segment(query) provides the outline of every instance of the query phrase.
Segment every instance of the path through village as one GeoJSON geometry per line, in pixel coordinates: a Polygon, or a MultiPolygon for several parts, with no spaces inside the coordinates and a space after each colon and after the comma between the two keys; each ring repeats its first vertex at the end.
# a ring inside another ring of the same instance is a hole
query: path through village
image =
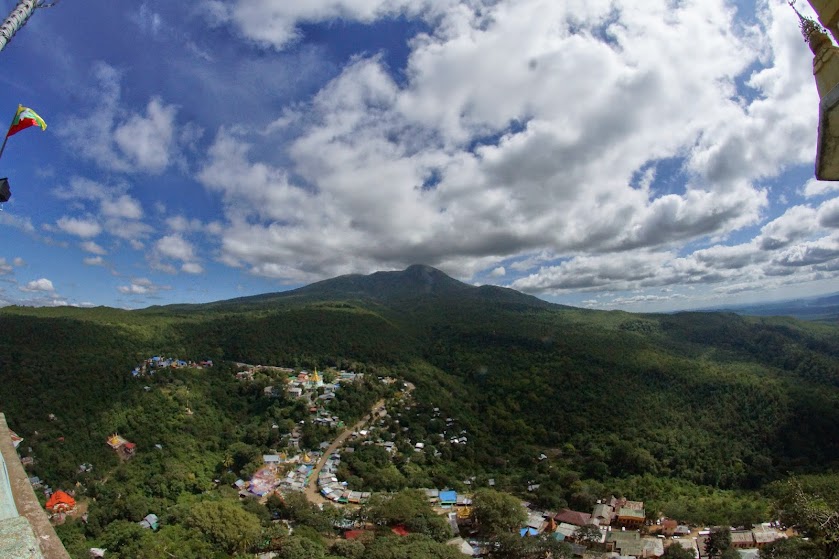
{"type": "MultiPolygon", "coordinates": [[[[314,504],[319,505],[332,502],[322,496],[319,491],[318,480],[319,475],[326,462],[332,454],[342,447],[347,439],[351,436],[353,432],[357,432],[363,428],[367,423],[378,417],[385,410],[385,400],[383,399],[376,402],[371,409],[371,411],[352,426],[345,429],[332,443],[323,453],[318,460],[309,477],[309,482],[305,489],[304,493],[307,499],[314,504]]],[[[407,397],[414,388],[413,383],[406,383],[406,389],[403,395],[407,397]]]]}

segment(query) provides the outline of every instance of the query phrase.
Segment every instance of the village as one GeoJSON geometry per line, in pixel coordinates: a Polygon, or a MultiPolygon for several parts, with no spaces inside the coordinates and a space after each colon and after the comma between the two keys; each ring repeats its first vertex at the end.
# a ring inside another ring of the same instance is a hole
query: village
{"type": "MultiPolygon", "coordinates": [[[[274,399],[281,394],[306,406],[312,423],[324,426],[338,434],[333,440],[321,442],[317,450],[302,449],[299,425],[281,439],[282,446],[262,455],[262,464],[248,480],[238,479],[233,483],[241,499],[256,499],[265,504],[269,496],[300,492],[312,503],[322,508],[325,503],[347,508],[347,518],[370,500],[373,493],[352,487],[338,475],[343,456],[354,453],[358,448],[371,445],[381,447],[390,457],[400,453],[426,453],[439,458],[441,443],[457,447],[469,444],[468,431],[458,428],[455,418],[443,417],[439,408],[433,408],[433,416],[443,427],[435,444],[401,439],[397,442],[392,430],[413,407],[411,396],[413,385],[387,377],[377,377],[380,383],[400,388],[390,400],[377,402],[368,414],[350,427],[326,408],[342,387],[363,379],[365,375],[343,370],[314,371],[236,363],[235,378],[241,382],[253,382],[257,373],[268,373],[277,383],[265,387],[261,396],[274,399]]],[[[650,521],[643,502],[611,497],[599,500],[590,512],[567,509],[557,511],[544,510],[526,501],[520,502],[527,519],[518,531],[521,538],[546,536],[568,544],[575,557],[590,559],[598,558],[643,559],[661,557],[669,546],[681,546],[699,559],[707,557],[705,546],[710,528],[689,526],[667,518],[650,521]]],[[[447,519],[451,532],[449,543],[466,556],[480,557],[487,553],[489,543],[479,538],[472,508],[476,477],[463,481],[466,492],[445,488],[421,488],[433,510],[447,519]]],[[[768,523],[748,530],[731,530],[731,542],[743,559],[757,559],[760,548],[788,535],[768,523]]],[[[55,491],[33,476],[30,480],[33,488],[42,490],[47,499],[46,510],[57,524],[77,510],[73,491],[55,491]]],[[[145,360],[130,372],[135,379],[153,375],[160,369],[213,367],[212,361],[191,362],[167,357],[154,356],[145,360]]],[[[137,444],[114,432],[105,442],[122,460],[131,460],[137,452],[137,444]]],[[[362,538],[373,528],[360,521],[346,521],[340,527],[346,540],[362,538]]],[[[157,514],[149,514],[138,523],[144,529],[158,530],[159,520],[157,514]]],[[[409,534],[403,525],[392,529],[397,536],[409,534]]],[[[105,557],[104,550],[93,548],[91,557],[105,557]]],[[[15,448],[22,443],[22,438],[12,433],[15,448]]],[[[81,464],[80,471],[92,471],[93,465],[81,464]]],[[[495,479],[486,480],[486,487],[495,487],[495,479]]],[[[270,559],[273,555],[269,553],[260,557],[270,559]]]]}
{"type": "MultiPolygon", "coordinates": [[[[709,527],[691,527],[666,518],[648,522],[643,502],[611,497],[598,502],[591,511],[562,510],[558,512],[542,510],[526,501],[520,502],[527,515],[527,522],[519,530],[520,537],[534,537],[547,534],[559,541],[568,543],[575,556],[586,559],[603,558],[636,559],[659,558],[671,544],[682,547],[699,559],[706,558],[705,543],[710,532],[709,527]]],[[[381,446],[390,456],[400,450],[387,431],[388,410],[380,402],[369,414],[330,445],[328,441],[321,442],[319,451],[263,455],[264,465],[250,481],[237,480],[236,485],[242,498],[257,497],[264,499],[273,492],[279,494],[289,491],[304,492],[311,501],[320,506],[327,501],[339,506],[357,507],[370,501],[371,493],[355,490],[337,476],[342,454],[351,454],[360,446],[370,445],[381,446]]],[[[464,493],[446,488],[424,488],[424,492],[430,505],[448,520],[452,537],[448,542],[467,556],[479,557],[487,553],[488,543],[476,538],[471,492],[464,493]]],[[[357,375],[341,370],[334,384],[325,383],[317,372],[278,368],[280,372],[290,375],[286,390],[291,397],[303,399],[312,405],[310,411],[317,414],[315,419],[339,428],[345,425],[336,417],[330,416],[315,404],[316,400],[335,393],[342,383],[355,381],[357,375]]],[[[743,559],[757,559],[759,549],[787,535],[768,523],[748,530],[731,530],[731,542],[743,559]]],[[[456,429],[456,419],[445,417],[446,432],[440,433],[440,439],[454,446],[468,444],[468,432],[456,429]]],[[[411,409],[410,396],[413,386],[407,383],[395,399],[398,418],[411,409]]],[[[345,524],[343,537],[347,539],[363,538],[368,527],[356,522],[345,524]]],[[[244,369],[236,377],[247,381],[259,367],[240,364],[244,369]]],[[[424,442],[410,444],[412,452],[419,453],[428,451],[424,442]]],[[[299,436],[292,434],[288,442],[291,450],[299,450],[299,436]]],[[[408,535],[403,525],[392,529],[396,535],[408,535]]],[[[399,381],[387,377],[379,379],[384,383],[392,384],[399,381]]],[[[434,417],[441,417],[440,409],[433,408],[434,417]]],[[[489,479],[486,486],[494,487],[494,479],[489,479]]],[[[474,478],[464,482],[470,486],[474,478]]]]}

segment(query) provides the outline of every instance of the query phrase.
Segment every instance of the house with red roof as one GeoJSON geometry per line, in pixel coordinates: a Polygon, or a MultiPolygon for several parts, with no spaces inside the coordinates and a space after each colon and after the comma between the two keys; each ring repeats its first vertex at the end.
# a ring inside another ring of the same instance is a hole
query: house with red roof
{"type": "Polygon", "coordinates": [[[583,512],[575,511],[568,509],[563,510],[554,517],[555,522],[571,524],[575,526],[584,526],[591,523],[591,514],[583,512]]]}

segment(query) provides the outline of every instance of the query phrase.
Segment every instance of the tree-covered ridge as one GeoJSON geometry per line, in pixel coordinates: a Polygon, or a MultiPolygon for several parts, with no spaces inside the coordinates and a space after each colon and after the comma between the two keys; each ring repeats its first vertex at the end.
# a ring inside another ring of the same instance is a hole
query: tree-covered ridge
{"type": "MultiPolygon", "coordinates": [[[[790,320],[707,313],[652,315],[590,311],[535,304],[510,292],[459,288],[412,294],[410,289],[374,300],[333,290],[317,299],[290,298],[276,305],[158,308],[130,312],[111,309],[0,309],[0,401],[12,428],[25,437],[24,456],[32,446],[32,472],[57,489],[81,482],[89,497],[97,499],[83,534],[106,541],[110,525],[166,510],[157,543],[184,536],[199,550],[215,541],[178,510],[179,503],[235,498],[227,484],[256,470],[263,454],[282,445],[296,424],[303,420],[304,444],[314,446],[331,436],[308,422],[307,406],[284,395],[266,397],[263,389],[277,380],[260,374],[247,383],[235,380],[233,361],[308,368],[333,366],[408,380],[416,386],[409,410],[393,405],[379,430],[399,451],[385,459],[377,446],[345,460],[341,475],[359,489],[396,490],[405,487],[482,487],[492,478],[496,487],[547,507],[587,509],[598,498],[617,493],[649,502],[649,509],[692,522],[746,523],[767,518],[770,503],[754,492],[791,473],[835,473],[839,454],[835,434],[839,425],[839,338],[836,327],[790,320]],[[139,361],[156,353],[194,360],[213,359],[214,369],[165,371],[151,378],[133,379],[129,372],[139,361]],[[137,459],[123,463],[103,441],[115,431],[139,444],[137,459]],[[94,463],[94,472],[78,472],[82,463],[94,463]],[[468,443],[451,443],[463,431],[468,443]]],[[[329,407],[344,420],[360,417],[379,396],[373,385],[345,390],[329,407]]]]}

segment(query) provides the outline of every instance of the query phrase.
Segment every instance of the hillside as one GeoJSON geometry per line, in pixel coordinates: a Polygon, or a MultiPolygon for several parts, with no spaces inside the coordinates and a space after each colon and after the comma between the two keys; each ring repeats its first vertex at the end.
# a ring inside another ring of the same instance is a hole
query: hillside
{"type": "MultiPolygon", "coordinates": [[[[414,266],[404,271],[340,277],[288,292],[199,305],[183,305],[128,311],[109,309],[0,309],[0,401],[12,428],[25,436],[37,460],[32,472],[57,485],[92,478],[77,472],[79,463],[92,462],[101,475],[117,467],[149,501],[141,508],[167,508],[168,502],[204,492],[224,469],[224,457],[244,445],[255,456],[268,452],[307,411],[291,401],[265,399],[262,391],[270,377],[247,384],[235,382],[228,361],[306,368],[335,366],[414,382],[415,405],[392,426],[397,441],[423,442],[440,455],[376,465],[355,462],[354,483],[372,487],[387,476],[389,487],[436,485],[463,488],[465,478],[496,479],[499,486],[553,508],[587,505],[604,494],[626,492],[669,510],[687,510],[696,518],[760,518],[765,505],[756,497],[737,497],[793,473],[830,475],[839,469],[839,338],[836,326],[779,318],[745,317],[730,313],[688,313],[653,315],[581,310],[550,304],[512,290],[465,285],[429,267],[414,266]],[[170,372],[151,381],[131,379],[130,370],[143,359],[157,354],[218,363],[210,372],[170,372]],[[142,455],[128,465],[119,465],[102,440],[115,430],[138,441],[145,450],[158,443],[177,452],[160,459],[142,455]],[[470,442],[459,448],[437,438],[441,418],[450,417],[470,442]],[[187,477],[174,484],[163,479],[175,470],[187,477]],[[143,480],[163,476],[153,489],[143,480]],[[183,416],[185,405],[196,415],[183,416]]],[[[374,385],[341,395],[335,409],[356,416],[378,396],[374,385]]],[[[103,528],[123,513],[110,512],[98,521],[103,528]]]]}
{"type": "Polygon", "coordinates": [[[839,322],[839,294],[759,304],[734,306],[728,307],[724,310],[752,316],[788,316],[804,320],[815,320],[835,323],[839,322]]]}

